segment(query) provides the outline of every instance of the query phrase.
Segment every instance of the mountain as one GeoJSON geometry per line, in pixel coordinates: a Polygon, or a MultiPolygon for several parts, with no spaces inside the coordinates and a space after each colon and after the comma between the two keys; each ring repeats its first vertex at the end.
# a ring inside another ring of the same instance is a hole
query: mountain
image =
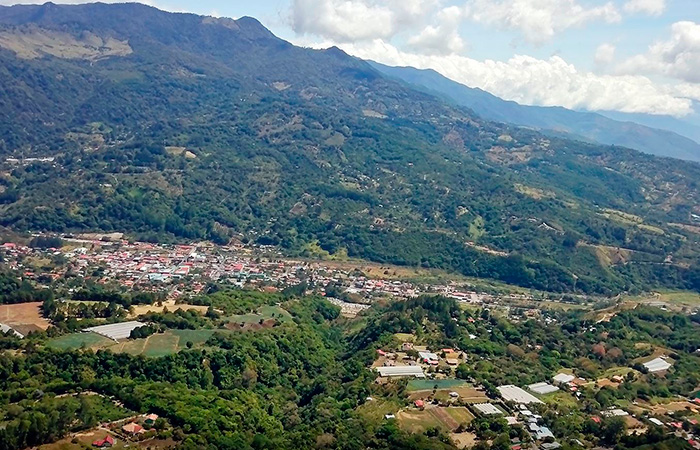
{"type": "Polygon", "coordinates": [[[639,150],[651,154],[700,162],[700,133],[696,133],[693,126],[673,119],[665,119],[671,130],[651,127],[664,119],[638,115],[629,116],[618,115],[619,120],[614,120],[598,113],[573,111],[562,107],[545,107],[521,105],[512,101],[506,101],[478,88],[471,88],[451,80],[430,69],[422,70],[409,67],[392,67],[373,62],[369,62],[373,67],[385,74],[418,86],[423,89],[444,96],[459,105],[469,107],[483,118],[537,129],[547,134],[553,134],[605,144],[622,146],[639,150]],[[632,121],[645,120],[645,126],[632,121]],[[681,136],[681,132],[689,133],[689,137],[681,136]]]}
{"type": "Polygon", "coordinates": [[[296,47],[274,36],[254,18],[226,19],[169,13],[139,4],[46,5],[0,7],[0,225],[18,230],[119,230],[147,240],[208,239],[222,243],[235,239],[278,245],[289,254],[318,257],[357,257],[383,262],[441,268],[543,290],[608,294],[659,287],[690,288],[700,284],[695,268],[699,253],[700,165],[646,155],[633,150],[565,139],[522,127],[485,120],[470,110],[387,76],[336,48],[313,50],[296,47]]]}
{"type": "MultiPolygon", "coordinates": [[[[671,131],[694,140],[696,142],[700,142],[700,114],[697,112],[685,117],[679,118],[668,116],[660,116],[647,114],[631,113],[625,113],[614,111],[601,111],[600,114],[612,119],[625,122],[635,122],[639,124],[655,128],[671,131]]],[[[694,110],[700,110],[700,102],[694,101],[693,106],[694,110]]]]}

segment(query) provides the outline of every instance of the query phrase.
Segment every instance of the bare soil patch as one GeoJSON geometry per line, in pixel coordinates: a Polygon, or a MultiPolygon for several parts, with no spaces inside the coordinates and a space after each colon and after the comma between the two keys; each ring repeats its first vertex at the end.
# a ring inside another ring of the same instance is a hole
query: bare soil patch
{"type": "Polygon", "coordinates": [[[25,303],[5,305],[0,305],[0,322],[11,326],[21,333],[26,334],[32,331],[46,330],[50,326],[50,322],[41,316],[41,302],[33,302],[29,303],[25,303]]]}

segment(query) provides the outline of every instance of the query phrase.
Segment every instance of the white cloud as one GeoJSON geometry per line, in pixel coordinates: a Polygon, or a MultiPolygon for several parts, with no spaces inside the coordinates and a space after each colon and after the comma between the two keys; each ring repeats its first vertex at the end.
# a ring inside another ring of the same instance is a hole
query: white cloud
{"type": "Polygon", "coordinates": [[[700,83],[700,24],[688,21],[675,22],[671,27],[671,37],[667,40],[658,42],[650,46],[646,53],[637,55],[622,62],[616,70],[620,73],[644,73],[664,75],[693,83],[700,83]]]}
{"type": "Polygon", "coordinates": [[[643,13],[651,15],[657,16],[661,14],[665,11],[666,5],[666,0],[629,0],[624,4],[623,8],[625,12],[632,13],[643,13]]]}
{"type": "Polygon", "coordinates": [[[434,26],[430,25],[426,26],[419,34],[412,37],[408,40],[409,45],[415,49],[429,53],[446,54],[456,53],[461,51],[465,48],[465,44],[458,31],[459,26],[463,17],[463,10],[455,6],[451,6],[443,9],[437,14],[436,18],[439,24],[434,26]]]}
{"type": "Polygon", "coordinates": [[[581,26],[589,22],[599,21],[614,23],[621,21],[621,16],[615,5],[611,2],[591,7],[586,7],[574,0],[468,0],[466,4],[466,16],[476,22],[500,28],[519,31],[527,41],[538,44],[548,41],[556,34],[569,28],[581,26]]]}
{"type": "Polygon", "coordinates": [[[440,0],[293,0],[291,8],[291,25],[295,32],[302,34],[311,34],[341,42],[353,42],[378,38],[389,38],[409,27],[413,26],[425,20],[438,4],[440,0]]]}
{"type": "MultiPolygon", "coordinates": [[[[589,72],[582,72],[556,55],[545,60],[523,55],[516,55],[506,61],[481,61],[458,55],[424,55],[405,52],[382,40],[377,39],[371,42],[341,45],[344,50],[353,55],[366,59],[371,59],[388,65],[411,66],[423,69],[430,68],[453,80],[471,87],[478,87],[502,98],[529,105],[562,106],[573,109],[604,110],[614,110],[624,112],[682,116],[692,113],[692,102],[685,95],[668,87],[655,85],[648,77],[627,75],[599,75],[589,72]]],[[[326,47],[328,43],[318,46],[326,47]]]]}
{"type": "Polygon", "coordinates": [[[315,34],[341,41],[354,41],[382,37],[391,37],[394,33],[394,18],[393,13],[390,9],[383,6],[370,5],[363,1],[340,1],[294,0],[292,24],[295,31],[301,33],[308,33],[315,34]]]}
{"type": "Polygon", "coordinates": [[[597,65],[604,66],[609,64],[613,62],[615,58],[616,47],[614,45],[607,43],[603,43],[597,48],[595,53],[594,60],[597,65]]]}

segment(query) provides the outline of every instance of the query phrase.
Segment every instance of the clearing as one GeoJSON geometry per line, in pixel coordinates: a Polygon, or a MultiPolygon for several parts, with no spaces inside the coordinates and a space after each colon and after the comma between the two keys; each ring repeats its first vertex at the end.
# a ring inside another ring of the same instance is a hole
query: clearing
{"type": "Polygon", "coordinates": [[[195,310],[202,314],[207,313],[208,306],[184,304],[176,304],[174,300],[163,301],[160,307],[156,304],[152,305],[133,305],[133,313],[129,314],[129,318],[134,318],[140,315],[151,313],[162,313],[166,307],[171,313],[179,309],[186,310],[195,310]]]}
{"type": "Polygon", "coordinates": [[[0,305],[0,322],[9,325],[20,333],[25,335],[33,331],[37,331],[46,330],[50,325],[49,321],[42,317],[41,310],[42,302],[32,302],[26,303],[0,305]]]}
{"type": "Polygon", "coordinates": [[[429,405],[423,410],[412,409],[399,411],[396,415],[400,426],[410,432],[415,433],[421,433],[430,428],[437,428],[447,432],[451,432],[456,430],[460,424],[471,422],[475,417],[464,407],[444,407],[429,405]]]}
{"type": "Polygon", "coordinates": [[[62,350],[69,350],[83,348],[87,348],[96,349],[108,347],[115,344],[114,341],[95,333],[73,333],[54,338],[47,343],[47,347],[62,350]]]}
{"type": "Polygon", "coordinates": [[[99,349],[108,349],[115,353],[125,353],[133,355],[142,355],[150,357],[158,357],[176,353],[183,349],[187,348],[187,343],[191,342],[195,348],[204,346],[207,340],[217,332],[225,333],[229,330],[199,329],[201,330],[168,330],[163,333],[156,333],[146,338],[123,340],[116,342],[94,333],[74,333],[54,338],[47,343],[48,347],[64,350],[68,350],[84,348],[99,349]]]}

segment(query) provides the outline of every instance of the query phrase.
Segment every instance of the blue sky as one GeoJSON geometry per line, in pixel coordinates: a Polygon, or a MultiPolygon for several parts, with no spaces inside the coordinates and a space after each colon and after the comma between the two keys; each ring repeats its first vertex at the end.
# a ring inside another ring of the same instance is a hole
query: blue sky
{"type": "MultiPolygon", "coordinates": [[[[340,46],[350,54],[388,64],[431,68],[463,84],[484,89],[501,97],[523,103],[594,110],[692,117],[700,99],[700,0],[259,0],[255,1],[191,0],[147,0],[148,4],[164,9],[238,18],[245,15],[256,17],[277,35],[296,44],[314,47],[340,46]]],[[[81,0],[54,1],[58,3],[81,3],[81,0]]],[[[0,0],[0,4],[11,4],[14,0],[0,0]]]]}

